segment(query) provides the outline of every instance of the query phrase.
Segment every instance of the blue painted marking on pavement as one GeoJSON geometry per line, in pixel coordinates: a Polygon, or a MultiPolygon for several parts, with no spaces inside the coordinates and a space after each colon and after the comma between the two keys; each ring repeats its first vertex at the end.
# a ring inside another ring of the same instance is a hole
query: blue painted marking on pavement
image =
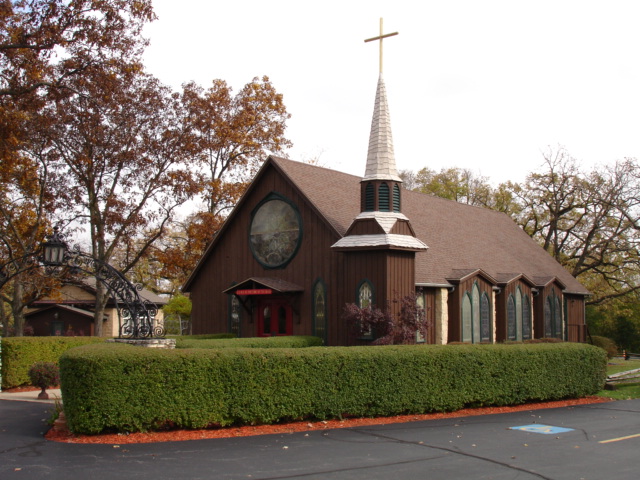
{"type": "Polygon", "coordinates": [[[556,434],[568,432],[575,429],[561,427],[538,424],[532,424],[530,425],[518,426],[510,427],[511,430],[517,430],[534,433],[547,434],[556,434]]]}

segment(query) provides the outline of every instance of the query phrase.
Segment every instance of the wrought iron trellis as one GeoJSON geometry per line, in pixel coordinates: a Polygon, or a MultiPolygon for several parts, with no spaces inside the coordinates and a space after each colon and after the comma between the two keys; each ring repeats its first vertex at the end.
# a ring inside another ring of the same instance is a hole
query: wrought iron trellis
{"type": "Polygon", "coordinates": [[[119,338],[142,338],[163,337],[165,333],[164,326],[154,323],[157,312],[157,306],[140,295],[141,285],[134,285],[120,272],[112,266],[82,251],[78,245],[69,247],[64,238],[56,228],[53,235],[49,236],[39,252],[29,253],[18,259],[13,259],[0,266],[0,289],[10,280],[18,275],[39,272],[49,277],[60,277],[67,273],[76,274],[81,271],[93,276],[106,287],[116,304],[119,320],[119,338]]]}

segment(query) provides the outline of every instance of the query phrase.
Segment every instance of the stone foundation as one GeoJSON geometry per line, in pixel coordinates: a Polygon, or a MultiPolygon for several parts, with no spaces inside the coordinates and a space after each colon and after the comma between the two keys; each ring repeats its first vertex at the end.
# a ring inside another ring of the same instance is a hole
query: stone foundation
{"type": "Polygon", "coordinates": [[[136,346],[151,348],[174,349],[176,344],[176,339],[158,338],[130,339],[124,338],[116,338],[111,340],[109,340],[118,343],[124,343],[136,346]]]}

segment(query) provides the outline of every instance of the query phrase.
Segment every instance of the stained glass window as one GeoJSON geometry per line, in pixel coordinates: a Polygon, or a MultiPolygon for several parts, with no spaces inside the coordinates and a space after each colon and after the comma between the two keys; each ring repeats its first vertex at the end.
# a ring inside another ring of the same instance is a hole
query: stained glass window
{"type": "Polygon", "coordinates": [[[472,342],[472,305],[471,298],[468,292],[463,295],[462,306],[462,342],[472,342]]]}
{"type": "MultiPolygon", "coordinates": [[[[367,308],[373,306],[373,289],[371,284],[365,279],[360,285],[358,289],[358,296],[357,303],[360,308],[367,308]]],[[[367,339],[373,339],[373,332],[370,328],[369,330],[365,332],[362,338],[367,339]]]]}
{"type": "Polygon", "coordinates": [[[525,295],[523,299],[522,318],[523,316],[522,323],[522,336],[523,340],[531,339],[531,314],[529,297],[525,295]]]}
{"type": "Polygon", "coordinates": [[[480,341],[480,291],[477,283],[474,284],[472,291],[472,317],[473,321],[472,330],[472,340],[475,344],[480,341]]]}
{"type": "Polygon", "coordinates": [[[483,342],[488,342],[492,341],[491,328],[491,318],[490,303],[488,295],[484,292],[481,297],[480,306],[480,340],[483,342]]]}
{"type": "Polygon", "coordinates": [[[284,267],[296,254],[302,237],[301,218],[296,208],[289,202],[271,195],[271,198],[261,204],[253,214],[250,227],[250,247],[255,258],[264,266],[268,268],[284,267]]]}
{"type": "Polygon", "coordinates": [[[507,340],[516,340],[516,304],[513,295],[509,295],[507,302],[507,340]]]}
{"type": "Polygon", "coordinates": [[[326,310],[326,291],[324,283],[320,280],[318,280],[315,285],[313,292],[314,298],[313,305],[314,335],[321,338],[326,342],[327,325],[326,310]]]}

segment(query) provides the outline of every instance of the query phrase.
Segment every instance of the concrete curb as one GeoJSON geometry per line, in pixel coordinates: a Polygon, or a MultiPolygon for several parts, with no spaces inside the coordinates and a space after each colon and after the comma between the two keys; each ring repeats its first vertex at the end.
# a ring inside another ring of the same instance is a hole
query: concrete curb
{"type": "Polygon", "coordinates": [[[43,403],[55,404],[56,400],[62,401],[62,397],[60,389],[47,389],[50,398],[47,400],[40,400],[37,398],[40,392],[40,390],[15,392],[0,392],[0,400],[21,401],[43,403]]]}

